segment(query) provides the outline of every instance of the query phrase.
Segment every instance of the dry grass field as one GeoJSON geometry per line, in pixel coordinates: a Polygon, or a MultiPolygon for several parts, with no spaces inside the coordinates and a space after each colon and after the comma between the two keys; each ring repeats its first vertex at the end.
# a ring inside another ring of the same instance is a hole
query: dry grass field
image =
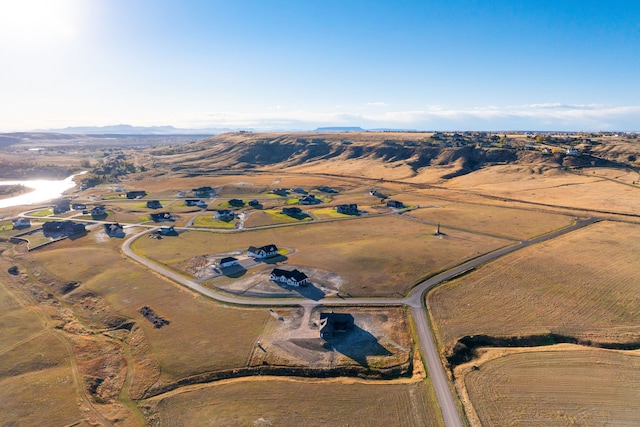
{"type": "Polygon", "coordinates": [[[67,241],[58,243],[49,249],[42,249],[33,253],[34,269],[41,269],[63,282],[76,281],[81,285],[64,296],[65,301],[73,305],[82,323],[98,329],[126,321],[134,321],[142,333],[136,336],[144,341],[146,350],[145,359],[154,361],[156,367],[138,367],[141,376],[135,378],[133,387],[143,393],[145,387],[160,386],[198,373],[246,366],[255,342],[269,316],[268,309],[247,309],[227,307],[195,295],[127,260],[107,245],[104,250],[86,237],[81,243],[67,241]],[[162,317],[170,321],[170,325],[157,329],[137,311],[143,306],[149,306],[162,317]],[[144,385],[137,386],[135,381],[141,381],[144,385]]]}
{"type": "Polygon", "coordinates": [[[224,382],[182,393],[171,394],[143,402],[151,426],[180,425],[185,427],[209,425],[222,426],[370,426],[374,425],[423,426],[443,426],[431,384],[428,380],[407,384],[334,380],[290,380],[272,377],[259,380],[224,382]]]}
{"type": "Polygon", "coordinates": [[[463,277],[440,286],[428,294],[428,306],[436,329],[443,345],[449,349],[458,338],[468,335],[486,334],[496,336],[521,336],[551,333],[567,335],[600,342],[640,342],[640,283],[637,279],[637,256],[640,252],[640,226],[613,222],[601,222],[545,243],[526,248],[483,266],[463,277]]]}
{"type": "Polygon", "coordinates": [[[418,204],[423,208],[413,210],[403,215],[417,218],[433,223],[441,223],[443,232],[449,227],[457,227],[500,236],[522,240],[529,239],[572,224],[574,218],[569,216],[548,213],[535,210],[516,209],[486,205],[453,202],[444,200],[430,199],[428,205],[421,201],[409,196],[399,199],[418,204]]]}
{"type": "Polygon", "coordinates": [[[607,174],[606,170],[600,169],[595,170],[590,174],[586,170],[581,174],[576,174],[542,166],[522,165],[504,165],[489,168],[449,180],[444,186],[453,189],[471,189],[475,192],[539,203],[578,208],[636,214],[640,209],[640,185],[634,185],[628,182],[631,178],[626,178],[627,183],[621,183],[599,177],[598,174],[607,174]]]}
{"type": "Polygon", "coordinates": [[[341,290],[355,296],[396,296],[407,292],[424,277],[478,255],[508,244],[505,240],[458,231],[453,231],[441,238],[433,236],[434,228],[430,226],[396,217],[376,217],[345,221],[306,224],[302,226],[283,227],[230,234],[221,234],[202,232],[185,232],[174,238],[164,239],[159,243],[150,239],[139,239],[131,246],[136,252],[178,271],[184,271],[192,258],[203,255],[228,252],[234,250],[246,250],[249,246],[273,243],[277,245],[297,249],[289,258],[286,264],[306,266],[334,272],[340,275],[344,281],[341,290]]]}
{"type": "Polygon", "coordinates": [[[469,372],[465,378],[468,394],[482,425],[501,426],[599,425],[632,426],[640,425],[640,413],[637,406],[640,389],[640,354],[562,345],[566,351],[551,350],[517,353],[491,360],[481,365],[479,370],[469,372]]]}

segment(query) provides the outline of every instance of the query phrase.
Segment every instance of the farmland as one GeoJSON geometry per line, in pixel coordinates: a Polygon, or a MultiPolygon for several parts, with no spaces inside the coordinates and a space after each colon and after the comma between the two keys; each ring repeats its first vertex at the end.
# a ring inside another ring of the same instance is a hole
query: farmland
{"type": "Polygon", "coordinates": [[[448,349],[452,347],[455,340],[467,335],[487,334],[493,336],[521,336],[553,333],[572,336],[597,342],[640,342],[639,320],[640,316],[640,282],[634,279],[638,267],[629,261],[631,254],[640,253],[640,226],[610,222],[602,222],[546,243],[528,248],[481,267],[471,274],[438,287],[428,296],[428,306],[442,340],[442,344],[448,349]]]}
{"type": "Polygon", "coordinates": [[[209,422],[215,425],[301,425],[310,426],[343,425],[366,426],[371,425],[442,426],[442,421],[433,405],[433,397],[428,380],[407,384],[345,381],[289,380],[271,377],[256,381],[243,381],[218,384],[181,393],[155,398],[141,404],[151,416],[150,425],[157,426],[167,425],[179,419],[183,426],[199,426],[209,422]]]}
{"type": "Polygon", "coordinates": [[[471,400],[482,425],[502,426],[595,425],[637,425],[640,421],[640,414],[637,410],[637,397],[640,392],[640,355],[600,349],[588,349],[567,345],[564,349],[510,354],[484,363],[479,368],[466,375],[465,382],[471,400]]]}

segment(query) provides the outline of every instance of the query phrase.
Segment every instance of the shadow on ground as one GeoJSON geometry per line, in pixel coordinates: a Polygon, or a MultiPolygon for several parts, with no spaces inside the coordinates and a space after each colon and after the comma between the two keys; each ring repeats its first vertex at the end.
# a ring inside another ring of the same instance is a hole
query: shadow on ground
{"type": "Polygon", "coordinates": [[[230,278],[239,278],[243,276],[247,273],[247,269],[239,265],[235,265],[237,266],[226,267],[221,269],[222,274],[230,278]]]}
{"type": "Polygon", "coordinates": [[[286,285],[279,282],[272,282],[277,284],[282,288],[289,291],[294,291],[300,294],[302,297],[316,301],[323,299],[326,295],[324,291],[310,283],[307,284],[307,285],[295,287],[286,285]]]}
{"type": "Polygon", "coordinates": [[[336,351],[350,358],[365,368],[369,367],[366,357],[373,356],[391,356],[393,353],[380,344],[379,345],[378,339],[369,332],[355,325],[350,329],[343,332],[336,332],[333,338],[326,340],[324,346],[326,349],[336,351]]]}

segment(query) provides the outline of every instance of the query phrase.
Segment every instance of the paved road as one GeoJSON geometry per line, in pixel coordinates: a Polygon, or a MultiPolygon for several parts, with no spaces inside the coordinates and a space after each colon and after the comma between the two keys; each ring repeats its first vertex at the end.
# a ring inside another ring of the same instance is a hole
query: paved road
{"type": "Polygon", "coordinates": [[[468,261],[419,283],[406,298],[362,298],[322,299],[317,301],[294,298],[244,298],[222,294],[199,284],[187,278],[154,263],[134,253],[129,245],[138,238],[155,230],[147,230],[131,237],[123,243],[122,250],[126,255],[149,268],[197,292],[219,301],[233,304],[265,306],[289,306],[293,304],[302,306],[306,308],[317,305],[351,306],[374,305],[386,306],[391,305],[406,305],[411,307],[411,311],[417,330],[422,352],[443,416],[445,427],[462,427],[463,423],[457,407],[432,334],[428,324],[427,313],[425,308],[424,295],[431,287],[462,274],[483,264],[520,249],[549,240],[589,225],[600,220],[596,217],[578,221],[573,225],[533,239],[499,249],[468,261]]]}

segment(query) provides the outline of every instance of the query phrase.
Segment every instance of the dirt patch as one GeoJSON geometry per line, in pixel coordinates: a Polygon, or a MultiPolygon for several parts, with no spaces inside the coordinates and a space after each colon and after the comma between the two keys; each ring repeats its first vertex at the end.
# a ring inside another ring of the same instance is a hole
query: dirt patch
{"type": "Polygon", "coordinates": [[[293,366],[332,369],[336,368],[359,367],[368,370],[387,369],[393,367],[401,367],[402,375],[410,375],[413,357],[413,343],[409,335],[404,310],[399,308],[354,308],[350,310],[341,309],[338,311],[351,314],[355,320],[353,327],[335,334],[331,339],[320,338],[320,313],[333,310],[329,308],[307,308],[303,311],[294,309],[279,317],[277,310],[272,310],[274,315],[267,325],[251,357],[250,366],[293,366]]]}

